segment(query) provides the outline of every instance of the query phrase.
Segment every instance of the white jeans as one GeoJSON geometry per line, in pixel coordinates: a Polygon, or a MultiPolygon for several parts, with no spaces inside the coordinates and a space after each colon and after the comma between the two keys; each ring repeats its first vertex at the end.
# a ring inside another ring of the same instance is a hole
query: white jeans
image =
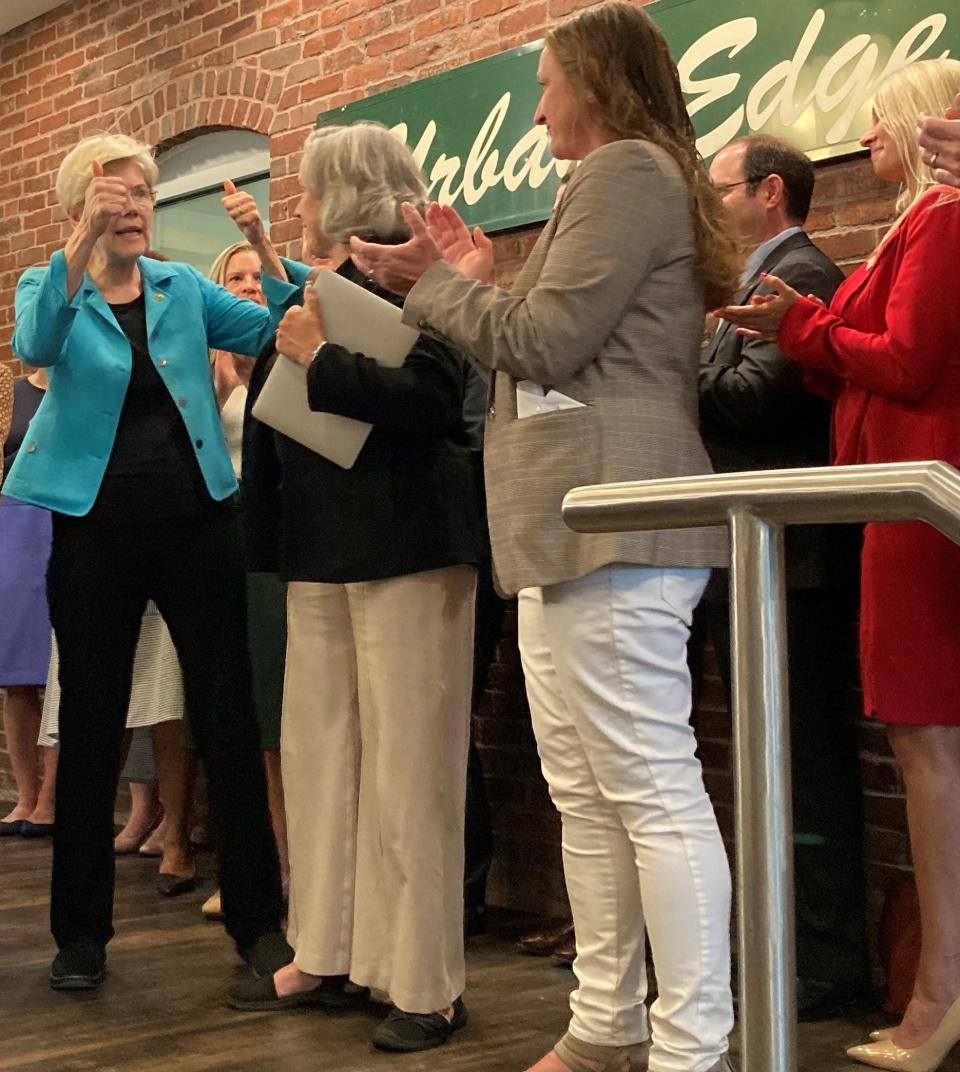
{"type": "Polygon", "coordinates": [[[650,1072],[706,1072],[725,1054],[732,1023],[729,952],[730,879],[727,859],[703,779],[690,723],[691,689],[686,656],[690,619],[708,578],[708,570],[660,569],[614,565],[564,584],[522,590],[519,599],[519,639],[527,691],[544,774],[562,818],[564,871],[576,930],[578,954],[573,968],[580,984],[571,999],[571,1034],[597,1045],[630,1045],[647,1038],[644,934],[649,933],[660,993],[650,1012],[652,1034],[650,1072]]]}

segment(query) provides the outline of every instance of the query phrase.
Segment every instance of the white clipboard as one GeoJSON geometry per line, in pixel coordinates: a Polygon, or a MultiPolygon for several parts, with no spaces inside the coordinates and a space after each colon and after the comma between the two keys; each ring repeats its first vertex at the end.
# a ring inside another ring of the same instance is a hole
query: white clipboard
{"type": "MultiPolygon", "coordinates": [[[[254,417],[345,469],[353,467],[373,425],[335,414],[311,411],[307,398],[307,368],[278,355],[252,411],[254,417]]],[[[331,270],[323,270],[314,285],[328,340],[354,353],[361,353],[388,367],[401,367],[418,337],[418,331],[402,324],[399,308],[331,270]]]]}

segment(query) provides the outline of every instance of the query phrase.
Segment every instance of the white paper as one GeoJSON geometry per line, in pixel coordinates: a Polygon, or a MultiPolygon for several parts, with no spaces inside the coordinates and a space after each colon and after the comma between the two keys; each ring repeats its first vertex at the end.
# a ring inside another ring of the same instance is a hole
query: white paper
{"type": "Polygon", "coordinates": [[[529,417],[565,409],[582,408],[585,404],[578,401],[553,389],[547,389],[530,381],[519,381],[516,386],[517,410],[518,419],[529,417]]]}
{"type": "MultiPolygon", "coordinates": [[[[279,355],[252,410],[253,416],[346,469],[353,466],[373,426],[341,415],[311,411],[307,398],[307,369],[279,355]]],[[[332,271],[322,271],[314,284],[328,340],[354,353],[362,353],[385,366],[400,367],[417,339],[419,332],[402,324],[399,308],[332,271]]]]}

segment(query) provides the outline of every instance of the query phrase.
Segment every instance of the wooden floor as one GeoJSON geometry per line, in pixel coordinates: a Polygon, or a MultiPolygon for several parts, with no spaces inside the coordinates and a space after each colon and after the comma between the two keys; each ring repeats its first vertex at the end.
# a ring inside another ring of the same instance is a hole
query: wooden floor
{"type": "MultiPolygon", "coordinates": [[[[203,921],[198,908],[213,886],[209,881],[195,893],[168,902],[153,892],[156,861],[126,857],[118,860],[116,936],[109,949],[109,978],[99,992],[71,995],[50,991],[46,976],[53,949],[47,929],[48,842],[0,841],[0,1072],[357,1072],[368,1069],[385,1072],[519,1072],[547,1049],[564,1029],[567,1017],[566,999],[573,982],[571,972],[513,953],[510,933],[523,923],[498,920],[498,933],[469,942],[467,1003],[472,1021],[447,1047],[420,1055],[395,1056],[376,1053],[368,1043],[376,1013],[329,1016],[310,1009],[276,1014],[241,1014],[224,1006],[223,991],[244,974],[220,926],[203,921]]],[[[801,1072],[836,1072],[858,1068],[843,1059],[842,1044],[858,1040],[880,1020],[807,1025],[801,1029],[801,1072]]],[[[958,1072],[960,1063],[947,1062],[943,1072],[958,1072]]]]}

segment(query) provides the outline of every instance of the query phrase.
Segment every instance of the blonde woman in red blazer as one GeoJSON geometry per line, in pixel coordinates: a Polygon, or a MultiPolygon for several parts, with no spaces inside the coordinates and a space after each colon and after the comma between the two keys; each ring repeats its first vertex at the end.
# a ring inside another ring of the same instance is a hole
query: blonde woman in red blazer
{"type": "MultiPolygon", "coordinates": [[[[941,459],[960,467],[960,278],[955,267],[960,245],[960,193],[935,181],[916,142],[918,114],[943,114],[960,86],[960,61],[943,59],[914,63],[884,80],[874,102],[874,123],[862,139],[879,178],[902,183],[901,216],[873,255],[839,288],[829,308],[770,277],[777,294],[754,305],[720,311],[745,333],[776,339],[782,352],[806,367],[809,387],[832,394],[835,464],[941,459]]],[[[921,960],[912,999],[900,1026],[846,1052],[856,1059],[877,1068],[932,1072],[960,1037],[960,915],[956,910],[960,872],[960,548],[923,523],[868,524],[863,548],[860,641],[865,714],[887,724],[892,749],[902,768],[922,924],[921,960]]]]}

